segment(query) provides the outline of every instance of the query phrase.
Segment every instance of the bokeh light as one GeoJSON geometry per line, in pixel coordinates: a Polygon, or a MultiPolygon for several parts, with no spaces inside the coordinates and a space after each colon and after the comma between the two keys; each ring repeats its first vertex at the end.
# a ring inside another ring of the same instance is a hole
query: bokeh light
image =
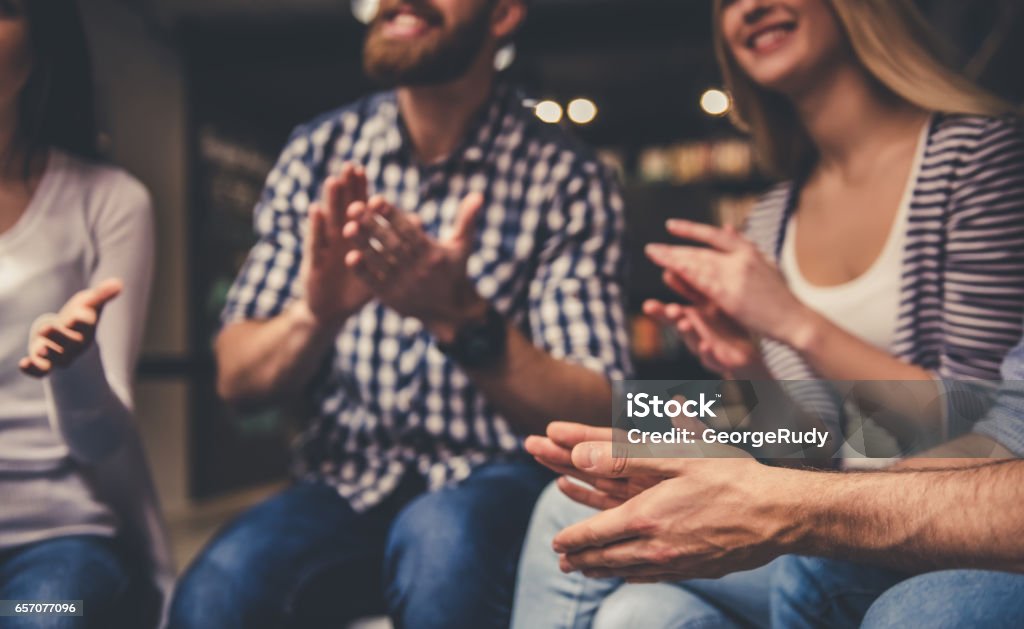
{"type": "Polygon", "coordinates": [[[569,103],[567,111],[569,119],[575,123],[581,125],[585,125],[591,123],[596,119],[598,112],[598,108],[594,102],[585,98],[578,98],[569,103]]]}
{"type": "Polygon", "coordinates": [[[538,118],[544,122],[551,124],[557,124],[562,120],[563,114],[563,107],[558,103],[551,100],[545,100],[538,103],[535,108],[535,112],[538,118]]]}
{"type": "Polygon", "coordinates": [[[351,0],[351,10],[356,19],[365,24],[369,24],[376,16],[379,10],[380,0],[351,0]]]}
{"type": "Polygon", "coordinates": [[[719,89],[712,88],[705,91],[702,96],[700,101],[701,107],[705,113],[714,116],[724,116],[731,110],[732,104],[730,96],[725,92],[719,89]]]}

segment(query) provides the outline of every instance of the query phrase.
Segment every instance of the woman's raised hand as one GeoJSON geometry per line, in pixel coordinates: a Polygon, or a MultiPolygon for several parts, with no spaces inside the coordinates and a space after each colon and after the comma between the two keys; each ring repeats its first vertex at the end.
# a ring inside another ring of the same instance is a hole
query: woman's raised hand
{"type": "Polygon", "coordinates": [[[29,343],[29,354],[18,363],[22,373],[38,378],[47,377],[54,369],[68,366],[88,349],[95,339],[96,330],[104,307],[121,293],[123,285],[119,279],[109,279],[92,288],[78,292],[65,304],[58,314],[52,316],[35,329],[29,343]]]}
{"type": "Polygon", "coordinates": [[[748,330],[711,305],[697,306],[684,306],[676,304],[665,304],[653,299],[644,303],[645,314],[675,329],[690,352],[699,358],[704,368],[728,379],[756,380],[768,377],[756,341],[748,330]]]}
{"type": "MultiPolygon", "coordinates": [[[[665,269],[670,287],[679,292],[682,287],[718,309],[734,322],[752,333],[791,344],[802,334],[812,316],[808,309],[792,294],[778,269],[747,239],[730,227],[722,228],[681,220],[668,221],[668,232],[677,237],[705,244],[708,248],[657,244],[649,245],[645,252],[655,264],[665,269]]],[[[712,323],[706,315],[702,322],[689,317],[692,327],[712,323]]]]}

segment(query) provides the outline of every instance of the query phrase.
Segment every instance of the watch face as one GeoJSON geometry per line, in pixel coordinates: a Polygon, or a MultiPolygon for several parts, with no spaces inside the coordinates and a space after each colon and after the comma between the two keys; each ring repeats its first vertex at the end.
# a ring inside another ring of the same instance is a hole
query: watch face
{"type": "Polygon", "coordinates": [[[480,358],[485,358],[492,351],[492,344],[490,339],[483,334],[475,334],[467,345],[467,354],[475,359],[480,358]]]}
{"type": "Polygon", "coordinates": [[[459,335],[452,349],[452,354],[458,362],[470,367],[481,367],[498,360],[504,352],[507,332],[504,321],[500,315],[492,311],[488,316],[488,320],[483,324],[466,329],[459,335]]]}

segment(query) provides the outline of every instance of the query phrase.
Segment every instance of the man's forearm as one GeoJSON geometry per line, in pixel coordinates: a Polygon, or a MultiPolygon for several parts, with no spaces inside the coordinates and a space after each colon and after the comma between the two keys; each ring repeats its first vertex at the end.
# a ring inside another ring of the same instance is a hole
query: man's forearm
{"type": "Polygon", "coordinates": [[[519,330],[510,325],[506,354],[499,364],[486,369],[467,371],[469,376],[477,387],[510,423],[513,429],[522,434],[543,434],[548,423],[554,419],[597,425],[610,421],[612,398],[610,384],[605,376],[579,365],[556,359],[533,345],[519,330]]]}
{"type": "Polygon", "coordinates": [[[216,342],[216,352],[218,364],[218,391],[222,398],[235,405],[245,408],[257,408],[300,392],[315,374],[328,353],[337,333],[320,325],[301,302],[295,302],[275,318],[263,321],[247,321],[231,324],[222,331],[216,342]]]}
{"type": "Polygon", "coordinates": [[[961,568],[972,568],[1024,572],[1024,542],[1019,534],[1022,526],[1020,507],[1024,498],[1024,461],[1007,461],[967,469],[869,473],[813,474],[785,471],[791,475],[786,493],[797,492],[808,499],[802,501],[804,530],[794,552],[882,565],[909,571],[961,568]]]}

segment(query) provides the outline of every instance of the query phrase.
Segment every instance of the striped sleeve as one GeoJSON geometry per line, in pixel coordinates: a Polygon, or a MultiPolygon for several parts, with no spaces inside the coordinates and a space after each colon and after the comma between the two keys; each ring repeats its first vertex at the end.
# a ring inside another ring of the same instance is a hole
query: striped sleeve
{"type": "Polygon", "coordinates": [[[940,360],[940,371],[944,377],[997,380],[1004,357],[1020,341],[1024,308],[1024,132],[1019,125],[1000,119],[986,120],[977,138],[962,156],[951,197],[946,233],[946,256],[942,290],[944,298],[942,320],[944,343],[940,360]]]}
{"type": "MultiPolygon", "coordinates": [[[[845,440],[842,429],[842,399],[838,391],[828,383],[819,379],[817,375],[796,350],[782,343],[769,339],[759,341],[762,358],[772,377],[778,381],[781,388],[797,408],[804,413],[805,419],[819,424],[831,434],[833,444],[840,444],[845,440]]],[[[780,239],[785,232],[787,209],[793,190],[793,183],[784,183],[776,186],[762,197],[748,219],[743,232],[767,259],[777,262],[781,243],[780,239]]]]}
{"type": "Polygon", "coordinates": [[[1003,366],[1003,383],[996,397],[994,405],[985,418],[975,426],[975,432],[993,439],[1011,451],[1015,456],[1024,458],[1024,343],[1022,343],[1008,356],[1003,366]]]}
{"type": "Polygon", "coordinates": [[[299,284],[297,280],[302,260],[303,239],[308,208],[315,195],[312,170],[313,153],[311,141],[307,133],[300,129],[293,133],[273,170],[269,174],[260,200],[254,209],[254,227],[257,239],[227,296],[227,301],[220,317],[223,325],[238,321],[267,319],[277,316],[289,302],[298,296],[299,284]]]}
{"type": "Polygon", "coordinates": [[[578,166],[555,197],[547,219],[550,235],[537,262],[538,271],[529,288],[530,313],[529,320],[533,340],[555,358],[568,360],[605,375],[611,380],[627,378],[631,373],[625,317],[623,240],[624,236],[624,203],[614,176],[594,160],[578,166]]]}

